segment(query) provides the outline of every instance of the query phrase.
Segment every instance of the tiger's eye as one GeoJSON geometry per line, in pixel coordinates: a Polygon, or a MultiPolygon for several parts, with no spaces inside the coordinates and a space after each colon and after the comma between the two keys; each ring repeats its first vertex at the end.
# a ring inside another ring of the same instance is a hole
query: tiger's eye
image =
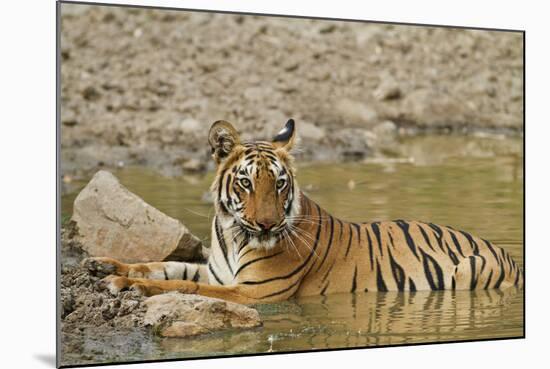
{"type": "Polygon", "coordinates": [[[250,180],[246,178],[244,178],[240,180],[241,185],[245,188],[250,188],[251,184],[250,180]]]}
{"type": "Polygon", "coordinates": [[[285,180],[283,179],[279,179],[278,181],[277,179],[276,185],[277,189],[281,189],[285,184],[285,180]]]}

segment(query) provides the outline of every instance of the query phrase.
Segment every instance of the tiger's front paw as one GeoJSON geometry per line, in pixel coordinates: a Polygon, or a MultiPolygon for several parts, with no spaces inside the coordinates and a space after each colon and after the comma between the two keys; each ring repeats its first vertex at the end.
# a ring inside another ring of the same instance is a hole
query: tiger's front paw
{"type": "Polygon", "coordinates": [[[87,270],[91,274],[98,277],[102,278],[111,275],[118,275],[122,276],[127,275],[127,268],[124,267],[124,264],[112,258],[106,257],[90,257],[85,259],[81,262],[81,266],[87,270]]]}
{"type": "Polygon", "coordinates": [[[116,296],[122,291],[130,287],[130,281],[127,277],[114,275],[108,275],[108,276],[99,281],[98,285],[100,289],[107,289],[112,295],[116,296]]]}

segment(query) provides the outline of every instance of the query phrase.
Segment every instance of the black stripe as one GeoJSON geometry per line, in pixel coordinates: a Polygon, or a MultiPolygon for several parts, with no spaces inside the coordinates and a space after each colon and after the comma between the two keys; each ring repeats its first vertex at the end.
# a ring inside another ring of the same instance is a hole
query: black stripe
{"type": "Polygon", "coordinates": [[[456,283],[455,276],[452,276],[451,285],[452,290],[455,290],[456,288],[456,283]]]}
{"type": "Polygon", "coordinates": [[[354,293],[356,291],[357,283],[357,265],[356,263],[353,276],[352,281],[351,291],[350,292],[354,293]]]}
{"type": "Polygon", "coordinates": [[[444,290],[444,285],[443,272],[441,268],[434,258],[427,254],[421,249],[420,250],[422,255],[424,271],[428,282],[432,290],[444,290]],[[436,274],[437,280],[438,281],[434,281],[434,277],[430,269],[430,265],[434,270],[436,274]]]}
{"type": "Polygon", "coordinates": [[[232,175],[230,174],[227,175],[226,184],[226,196],[228,201],[229,207],[231,202],[230,193],[230,187],[232,175]]]}
{"type": "Polygon", "coordinates": [[[481,255],[476,255],[482,259],[482,266],[481,266],[479,275],[481,275],[483,272],[485,268],[486,264],[486,259],[485,257],[481,255]]]}
{"type": "Polygon", "coordinates": [[[369,254],[370,266],[372,271],[374,267],[374,262],[373,257],[374,259],[373,251],[372,240],[370,234],[368,230],[368,226],[365,226],[365,232],[367,237],[366,237],[368,241],[369,254]]]}
{"type": "MultiPolygon", "coordinates": [[[[509,265],[510,272],[513,268],[513,263],[511,257],[509,253],[506,253],[506,259],[509,265]]],[[[504,256],[505,252],[503,248],[502,251],[502,252],[504,256]]]]}
{"type": "Polygon", "coordinates": [[[227,246],[223,237],[223,233],[217,217],[215,219],[215,229],[217,240],[222,250],[223,255],[226,263],[231,273],[233,275],[233,271],[228,258],[228,253],[227,246]]]}
{"type": "Polygon", "coordinates": [[[499,288],[501,284],[505,277],[505,271],[504,264],[503,262],[500,266],[501,271],[499,277],[496,282],[494,288],[497,289],[499,288]]]}
{"type": "Polygon", "coordinates": [[[255,249],[251,248],[249,248],[245,253],[240,256],[239,256],[238,260],[240,263],[240,261],[243,257],[255,249]]]}
{"type": "Polygon", "coordinates": [[[319,294],[324,296],[324,294],[328,287],[330,283],[330,280],[323,288],[320,292],[321,293],[319,294]]]}
{"type": "Polygon", "coordinates": [[[287,201],[287,205],[285,209],[285,213],[288,217],[289,216],[291,212],[293,203],[294,201],[294,188],[293,184],[292,177],[290,177],[288,185],[287,196],[285,200],[286,203],[287,201]]]}
{"type": "Polygon", "coordinates": [[[389,232],[388,230],[387,235],[389,239],[389,244],[391,247],[395,249],[395,246],[394,241],[390,230],[389,232]]]}
{"type": "MultiPolygon", "coordinates": [[[[293,276],[303,269],[309,262],[313,255],[314,255],[318,245],[321,231],[322,227],[322,219],[323,218],[319,217],[318,229],[317,230],[315,242],[311,252],[305,261],[298,267],[291,272],[285,275],[269,278],[264,280],[248,281],[244,281],[240,283],[245,284],[253,285],[262,284],[274,281],[279,280],[287,279],[293,276]]],[[[321,210],[319,206],[315,204],[319,215],[321,214],[321,210]]]]}
{"type": "Polygon", "coordinates": [[[486,244],[486,245],[497,261],[498,263],[499,261],[499,259],[495,250],[494,249],[492,244],[488,241],[484,239],[481,240],[486,244]]]}
{"type": "Polygon", "coordinates": [[[404,288],[406,280],[405,272],[403,268],[396,262],[391,253],[390,249],[388,249],[388,252],[390,260],[390,265],[392,270],[392,274],[395,281],[397,285],[399,291],[404,291],[404,288]]]}
{"type": "Polygon", "coordinates": [[[488,289],[489,286],[492,278],[493,272],[493,270],[491,270],[491,271],[488,278],[486,283],[484,287],[484,289],[488,289]]]}
{"type": "Polygon", "coordinates": [[[330,225],[330,233],[325,252],[320,264],[317,268],[317,271],[322,267],[327,257],[329,252],[332,245],[334,229],[334,219],[333,217],[329,215],[330,225]]]}
{"type": "Polygon", "coordinates": [[[169,278],[165,267],[163,267],[164,276],[165,280],[169,280],[169,278]]]}
{"type": "Polygon", "coordinates": [[[212,266],[209,262],[208,267],[209,269],[212,274],[216,280],[219,284],[224,285],[223,281],[219,278],[212,267],[212,266]]]}
{"type": "Polygon", "coordinates": [[[464,259],[465,257],[460,244],[454,233],[454,232],[449,229],[447,230],[450,235],[455,247],[459,253],[464,259]]]}
{"type": "Polygon", "coordinates": [[[416,292],[416,286],[413,280],[409,277],[408,282],[409,280],[409,291],[412,292],[416,292]]]}
{"type": "Polygon", "coordinates": [[[350,238],[349,238],[345,254],[345,256],[346,258],[348,254],[351,246],[353,235],[353,230],[350,223],[348,223],[350,238]]]}
{"type": "Polygon", "coordinates": [[[187,280],[187,264],[184,264],[184,271],[182,277],[183,280],[187,280]]]}
{"type": "Polygon", "coordinates": [[[419,225],[417,225],[426,243],[431,250],[432,248],[432,251],[435,251],[431,243],[427,234],[423,228],[419,225]]]}
{"type": "Polygon", "coordinates": [[[276,296],[284,293],[290,290],[296,286],[301,280],[299,277],[295,282],[286,288],[270,294],[260,297],[260,299],[262,299],[276,296]]]}
{"type": "Polygon", "coordinates": [[[479,254],[479,247],[475,241],[469,233],[462,231],[457,231],[460,233],[468,240],[472,248],[474,254],[477,255],[479,254]]]}
{"type": "Polygon", "coordinates": [[[372,224],[371,222],[371,227],[374,233],[377,240],[379,249],[382,258],[383,256],[383,251],[382,247],[381,236],[378,222],[373,222],[372,224]]]}
{"type": "Polygon", "coordinates": [[[444,252],[442,240],[443,235],[443,231],[436,225],[432,223],[427,223],[427,224],[433,231],[439,246],[442,251],[444,252]]]}
{"type": "Polygon", "coordinates": [[[335,264],[336,258],[327,270],[324,275],[322,279],[322,282],[325,282],[333,268],[335,264]]]}
{"type": "Polygon", "coordinates": [[[518,285],[520,274],[521,272],[519,268],[517,268],[515,282],[514,280],[514,285],[518,285]]]}
{"type": "Polygon", "coordinates": [[[269,159],[271,159],[271,160],[273,164],[278,161],[278,160],[275,155],[267,152],[265,152],[264,151],[263,156],[269,159]]]}
{"type": "Polygon", "coordinates": [[[470,261],[471,273],[470,290],[474,290],[477,284],[476,271],[476,257],[474,256],[470,256],[469,259],[470,261]]]}
{"type": "MultiPolygon", "coordinates": [[[[201,267],[197,266],[197,269],[192,279],[193,282],[197,282],[200,278],[200,268],[201,267]]],[[[216,277],[215,275],[216,279],[219,279],[216,277]]],[[[216,274],[214,273],[213,273],[214,275],[216,274]]],[[[221,284],[223,284],[222,282],[221,284]]]]}
{"type": "Polygon", "coordinates": [[[339,224],[339,241],[342,241],[343,231],[343,224],[341,220],[339,219],[337,219],[337,221],[339,224]]]}
{"type": "Polygon", "coordinates": [[[377,264],[376,272],[377,286],[377,290],[383,292],[387,292],[388,290],[385,283],[383,278],[378,260],[376,260],[376,266],[377,264]]]}
{"type": "Polygon", "coordinates": [[[447,248],[448,254],[454,265],[458,265],[459,261],[455,253],[449,248],[448,244],[447,243],[447,248]]]}
{"type": "Polygon", "coordinates": [[[252,264],[258,262],[262,260],[265,260],[279,255],[283,253],[283,251],[280,251],[276,253],[271,255],[259,257],[255,259],[253,259],[239,266],[234,275],[236,277],[243,269],[252,264]]]}
{"type": "Polygon", "coordinates": [[[408,246],[417,259],[417,260],[421,260],[417,252],[417,248],[409,232],[409,225],[406,221],[399,220],[394,223],[396,224],[400,227],[403,232],[408,246]]]}
{"type": "Polygon", "coordinates": [[[360,225],[355,223],[352,223],[352,227],[353,226],[356,228],[358,237],[358,241],[357,241],[359,248],[361,245],[360,246],[361,241],[361,238],[360,225]]]}

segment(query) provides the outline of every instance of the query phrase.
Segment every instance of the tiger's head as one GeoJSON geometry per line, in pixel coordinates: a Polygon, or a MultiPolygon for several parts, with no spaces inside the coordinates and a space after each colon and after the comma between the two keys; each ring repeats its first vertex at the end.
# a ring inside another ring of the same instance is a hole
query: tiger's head
{"type": "Polygon", "coordinates": [[[233,228],[237,234],[246,237],[249,246],[256,248],[272,248],[291,226],[292,228],[293,219],[299,214],[300,206],[299,190],[294,177],[293,159],[290,152],[295,140],[295,127],[294,120],[290,119],[272,141],[263,141],[241,142],[237,130],[227,121],[216,121],[212,126],[209,133],[209,142],[212,149],[212,156],[217,165],[217,175],[211,187],[215,203],[217,215],[224,229],[233,228]]]}

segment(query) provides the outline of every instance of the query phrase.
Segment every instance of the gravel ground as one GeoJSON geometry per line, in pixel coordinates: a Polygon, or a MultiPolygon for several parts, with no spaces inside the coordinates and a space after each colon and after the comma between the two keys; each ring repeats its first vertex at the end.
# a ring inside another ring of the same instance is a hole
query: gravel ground
{"type": "Polygon", "coordinates": [[[61,43],[61,124],[62,170],[65,175],[76,175],[80,172],[131,164],[146,165],[174,175],[187,171],[202,171],[208,169],[209,158],[206,134],[211,123],[221,118],[233,122],[246,138],[272,137],[291,116],[296,120],[301,138],[301,155],[310,160],[336,160],[384,155],[385,149],[396,144],[396,136],[424,133],[446,133],[521,136],[523,129],[523,35],[518,33],[328,21],[107,7],[62,4],[61,43]]]}

